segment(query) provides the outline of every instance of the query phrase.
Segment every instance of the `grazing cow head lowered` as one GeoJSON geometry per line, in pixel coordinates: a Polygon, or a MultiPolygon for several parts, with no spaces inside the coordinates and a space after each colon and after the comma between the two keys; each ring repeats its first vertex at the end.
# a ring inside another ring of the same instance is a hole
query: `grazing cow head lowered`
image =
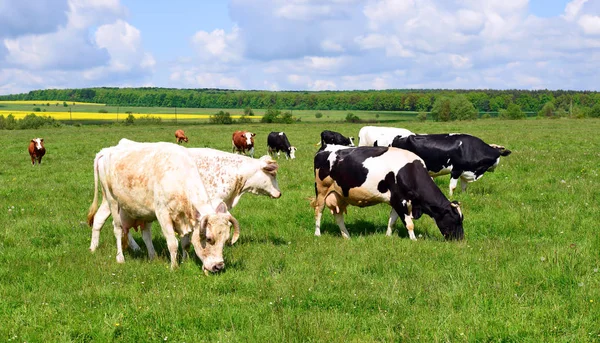
{"type": "Polygon", "coordinates": [[[180,130],[176,130],[175,133],[176,141],[178,144],[182,142],[182,141],[188,143],[188,138],[183,130],[179,129],[180,130]]]}
{"type": "Polygon", "coordinates": [[[227,207],[223,202],[217,207],[215,215],[205,215],[199,218],[197,227],[192,234],[191,242],[197,255],[201,260],[203,264],[203,269],[205,272],[217,272],[222,270],[225,266],[223,255],[223,249],[230,236],[229,224],[233,225],[234,231],[231,241],[232,246],[238,240],[240,232],[239,222],[227,211],[227,207]]]}
{"type": "Polygon", "coordinates": [[[445,239],[463,239],[464,233],[462,224],[463,219],[459,204],[448,200],[439,189],[428,174],[423,161],[411,151],[385,147],[366,147],[350,148],[342,146],[329,145],[315,155],[314,163],[316,199],[311,203],[315,209],[316,228],[315,235],[320,236],[320,224],[323,207],[327,206],[334,216],[344,238],[350,238],[344,223],[344,214],[349,205],[364,207],[387,202],[392,208],[386,233],[391,236],[393,224],[400,218],[408,231],[411,240],[415,240],[413,219],[418,219],[424,213],[433,218],[445,239]]]}

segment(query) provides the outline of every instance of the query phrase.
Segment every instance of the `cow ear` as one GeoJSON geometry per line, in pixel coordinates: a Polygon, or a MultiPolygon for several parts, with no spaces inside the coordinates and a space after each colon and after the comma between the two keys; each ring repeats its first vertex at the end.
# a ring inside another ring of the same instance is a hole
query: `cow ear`
{"type": "Polygon", "coordinates": [[[254,133],[251,134],[252,138],[253,137],[257,135],[254,133]]]}
{"type": "Polygon", "coordinates": [[[41,140],[42,144],[44,141],[43,137],[41,140]]]}
{"type": "Polygon", "coordinates": [[[33,139],[31,139],[31,142],[35,142],[35,140],[33,139]]]}
{"type": "Polygon", "coordinates": [[[216,211],[216,213],[219,214],[223,214],[228,212],[227,205],[223,202],[222,202],[217,206],[216,211]]]}

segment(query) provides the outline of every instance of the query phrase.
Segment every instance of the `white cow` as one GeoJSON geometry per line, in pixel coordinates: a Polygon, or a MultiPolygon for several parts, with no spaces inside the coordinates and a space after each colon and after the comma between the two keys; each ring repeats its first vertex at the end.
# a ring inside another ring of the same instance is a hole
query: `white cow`
{"type": "Polygon", "coordinates": [[[397,136],[406,137],[415,134],[409,130],[401,128],[368,126],[365,126],[360,129],[359,134],[359,146],[382,146],[387,147],[391,146],[393,139],[397,136]]]}
{"type": "MultiPolygon", "coordinates": [[[[117,243],[117,262],[124,262],[121,240],[124,230],[143,223],[147,228],[150,222],[158,219],[167,242],[171,260],[171,268],[177,267],[177,255],[178,243],[175,233],[187,238],[191,234],[191,242],[196,253],[203,263],[203,270],[214,272],[221,270],[225,266],[222,254],[223,246],[230,236],[230,222],[235,227],[231,243],[235,243],[239,236],[239,223],[228,213],[226,204],[219,204],[216,209],[212,206],[194,162],[185,148],[169,143],[146,143],[119,146],[100,150],[94,161],[94,178],[95,190],[94,199],[88,214],[88,222],[97,233],[109,214],[113,216],[114,233],[117,243]],[[102,187],[102,205],[98,209],[98,180],[102,187]],[[94,223],[96,217],[101,220],[94,223]]],[[[151,234],[148,229],[144,234],[144,242],[151,242],[151,234]]],[[[155,252],[149,250],[149,256],[153,257],[155,252]]]]}
{"type": "MultiPolygon", "coordinates": [[[[249,157],[207,148],[191,148],[186,150],[194,161],[202,179],[206,190],[213,205],[217,207],[219,203],[224,202],[229,210],[235,206],[244,193],[249,193],[270,196],[277,199],[281,196],[276,177],[278,167],[277,163],[268,156],[264,156],[257,160],[249,157]]],[[[106,210],[104,218],[95,217],[90,250],[93,251],[98,247],[100,230],[110,214],[106,210]]],[[[131,231],[128,230],[128,245],[135,250],[140,250],[139,246],[132,237],[131,231]]],[[[143,237],[150,234],[151,223],[136,223],[142,226],[143,237]]],[[[122,139],[117,147],[140,143],[125,139],[122,139]]],[[[149,251],[153,251],[152,241],[143,239],[149,251]]],[[[187,244],[187,239],[183,239],[182,245],[187,244]]]]}

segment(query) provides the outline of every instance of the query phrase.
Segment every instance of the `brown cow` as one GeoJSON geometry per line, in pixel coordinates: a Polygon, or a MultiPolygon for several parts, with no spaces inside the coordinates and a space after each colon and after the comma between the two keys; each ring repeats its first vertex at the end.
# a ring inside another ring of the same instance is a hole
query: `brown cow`
{"type": "Polygon", "coordinates": [[[45,155],[46,151],[43,142],[44,144],[44,139],[42,138],[35,138],[30,141],[30,143],[28,149],[31,159],[32,165],[35,166],[35,162],[37,159],[38,165],[41,164],[42,157],[45,155]]]}
{"type": "Polygon", "coordinates": [[[175,133],[176,140],[178,144],[182,142],[182,141],[187,143],[188,142],[188,138],[185,134],[183,130],[179,129],[180,130],[176,130],[175,133]]]}
{"type": "Polygon", "coordinates": [[[232,136],[232,152],[240,152],[245,154],[248,150],[250,157],[254,158],[254,136],[257,134],[246,131],[235,131],[232,136]]]}

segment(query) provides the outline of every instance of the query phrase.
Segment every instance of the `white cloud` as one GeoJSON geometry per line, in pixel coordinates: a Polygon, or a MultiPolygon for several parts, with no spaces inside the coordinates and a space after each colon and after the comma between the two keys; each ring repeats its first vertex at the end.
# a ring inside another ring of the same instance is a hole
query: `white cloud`
{"type": "Polygon", "coordinates": [[[577,17],[583,6],[588,0],[572,0],[566,5],[563,17],[568,21],[572,21],[573,20],[577,17]]]}
{"type": "Polygon", "coordinates": [[[579,25],[583,30],[586,34],[595,35],[600,35],[600,16],[586,15],[581,16],[581,17],[578,22],[579,25]]]}
{"type": "Polygon", "coordinates": [[[239,35],[239,28],[235,25],[230,33],[225,33],[225,31],[221,29],[216,29],[212,32],[200,31],[196,32],[192,38],[192,43],[199,57],[206,60],[211,60],[216,59],[225,62],[233,62],[238,61],[241,59],[243,51],[243,45],[239,35]]]}

